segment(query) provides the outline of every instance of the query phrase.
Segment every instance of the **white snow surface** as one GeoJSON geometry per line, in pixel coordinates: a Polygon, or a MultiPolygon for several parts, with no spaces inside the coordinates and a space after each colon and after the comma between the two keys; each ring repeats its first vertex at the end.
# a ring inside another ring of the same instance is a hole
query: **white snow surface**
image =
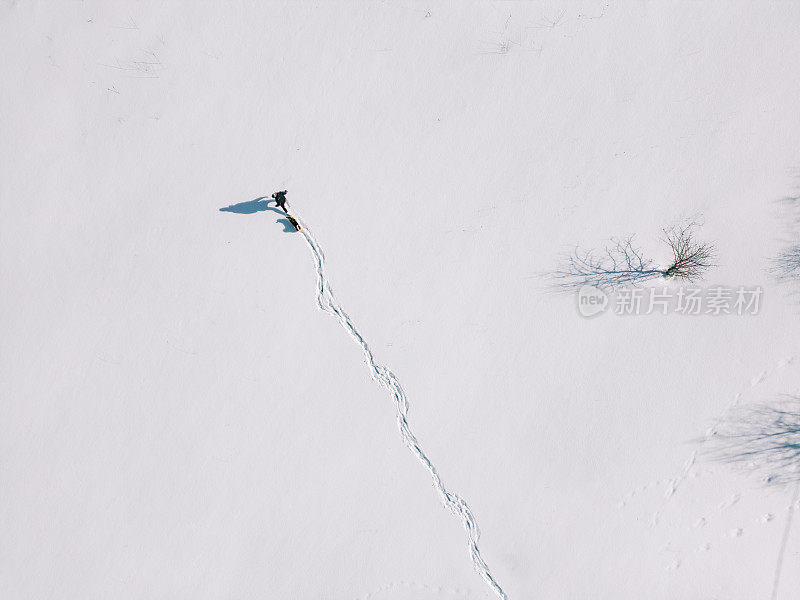
{"type": "Polygon", "coordinates": [[[799,303],[794,290],[768,276],[770,260],[798,230],[782,199],[797,198],[800,185],[800,2],[614,2],[0,2],[0,275],[0,599],[283,598],[350,600],[602,599],[615,600],[790,600],[800,588],[800,517],[796,487],[767,485],[755,474],[707,458],[699,441],[731,408],[800,392],[799,303]],[[572,246],[596,247],[612,236],[635,235],[648,252],[657,253],[661,229],[688,217],[702,220],[701,235],[718,246],[718,263],[703,285],[763,286],[759,315],[579,315],[574,295],[550,294],[542,278],[572,246]],[[258,199],[283,188],[306,229],[299,233],[258,199]]]}

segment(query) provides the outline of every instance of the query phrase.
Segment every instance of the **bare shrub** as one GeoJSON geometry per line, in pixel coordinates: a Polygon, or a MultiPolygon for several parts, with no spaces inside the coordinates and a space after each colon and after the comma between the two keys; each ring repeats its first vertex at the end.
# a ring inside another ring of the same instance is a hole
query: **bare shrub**
{"type": "Polygon", "coordinates": [[[549,275],[557,288],[572,289],[587,285],[603,288],[613,288],[625,285],[637,285],[656,278],[675,279],[690,282],[700,279],[708,268],[714,265],[715,248],[712,244],[699,242],[695,239],[696,223],[665,229],[663,241],[668,245],[672,253],[672,258],[669,264],[662,268],[655,265],[654,261],[644,256],[641,250],[635,246],[633,236],[623,239],[614,239],[601,251],[576,249],[566,258],[562,267],[549,275]]]}
{"type": "Polygon", "coordinates": [[[665,235],[664,240],[669,246],[673,254],[673,262],[662,273],[663,277],[676,279],[691,282],[701,279],[705,271],[714,265],[714,259],[716,252],[715,247],[711,244],[697,242],[694,238],[695,223],[663,231],[665,235]]]}

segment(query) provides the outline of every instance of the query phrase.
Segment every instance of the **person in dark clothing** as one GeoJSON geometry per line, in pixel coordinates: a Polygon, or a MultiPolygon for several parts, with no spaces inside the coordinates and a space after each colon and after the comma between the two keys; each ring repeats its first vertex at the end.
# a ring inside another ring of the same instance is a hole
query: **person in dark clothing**
{"type": "Polygon", "coordinates": [[[286,197],[287,191],[285,190],[283,191],[279,191],[272,194],[272,198],[275,199],[277,206],[282,209],[288,214],[288,211],[285,206],[286,202],[286,197]]]}

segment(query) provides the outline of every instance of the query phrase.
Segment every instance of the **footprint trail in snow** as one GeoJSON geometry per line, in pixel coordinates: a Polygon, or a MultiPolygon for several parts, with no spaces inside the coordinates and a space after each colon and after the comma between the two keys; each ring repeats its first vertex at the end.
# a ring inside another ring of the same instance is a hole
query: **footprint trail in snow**
{"type": "Polygon", "coordinates": [[[398,427],[404,443],[428,471],[442,502],[455,516],[459,517],[468,537],[469,552],[475,569],[500,599],[507,600],[507,596],[495,579],[482,557],[478,548],[479,530],[474,516],[465,500],[453,492],[447,490],[436,468],[424,452],[410,428],[407,417],[409,406],[405,393],[395,375],[386,367],[377,363],[370,348],[349,317],[337,302],[324,270],[324,256],[323,251],[305,223],[298,219],[301,225],[300,233],[306,240],[314,258],[317,276],[316,291],[316,300],[320,309],[336,318],[341,325],[362,349],[372,378],[389,391],[393,397],[398,427]]]}

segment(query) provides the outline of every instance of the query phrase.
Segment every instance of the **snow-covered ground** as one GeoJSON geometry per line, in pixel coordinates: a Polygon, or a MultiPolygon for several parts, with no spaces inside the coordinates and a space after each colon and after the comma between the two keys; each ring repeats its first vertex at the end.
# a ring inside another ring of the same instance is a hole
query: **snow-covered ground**
{"type": "Polygon", "coordinates": [[[699,442],[732,407],[765,402],[800,390],[799,303],[790,286],[776,283],[766,272],[797,226],[781,199],[798,196],[800,184],[800,3],[610,2],[0,2],[0,269],[3,291],[0,307],[0,595],[3,599],[278,598],[409,600],[521,599],[790,600],[800,588],[800,514],[792,521],[793,486],[766,485],[760,475],[707,459],[699,442]],[[601,247],[608,237],[634,235],[657,259],[660,230],[689,217],[702,221],[701,236],[717,245],[718,263],[702,285],[763,288],[758,315],[579,315],[575,295],[552,294],[542,278],[572,246],[601,247]],[[282,189],[313,237],[298,233],[260,198],[282,189]],[[404,407],[384,366],[398,378],[408,400],[407,422],[422,451],[410,452],[397,426],[404,407]],[[463,521],[468,509],[481,529],[479,550],[499,588],[488,586],[463,521]],[[337,320],[316,304],[319,281],[348,315],[337,320]],[[438,492],[424,463],[426,456],[442,479],[438,492]],[[317,268],[315,246],[325,254],[324,273],[317,268]]]}

